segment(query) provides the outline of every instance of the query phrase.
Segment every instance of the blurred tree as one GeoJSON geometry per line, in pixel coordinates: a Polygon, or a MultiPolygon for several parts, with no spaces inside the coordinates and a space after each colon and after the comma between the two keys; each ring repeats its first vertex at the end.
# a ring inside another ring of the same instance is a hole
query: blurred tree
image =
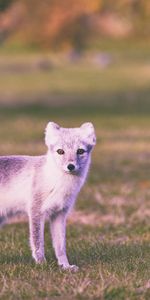
{"type": "Polygon", "coordinates": [[[87,40],[91,37],[97,38],[101,35],[116,37],[127,36],[131,33],[137,35],[149,35],[150,31],[150,24],[149,20],[150,14],[150,1],[146,0],[64,0],[12,0],[0,0],[0,38],[3,43],[4,40],[11,41],[18,41],[24,44],[30,44],[45,47],[56,48],[60,49],[66,47],[73,47],[79,51],[83,49],[86,45],[87,40]]]}
{"type": "Polygon", "coordinates": [[[24,34],[22,36],[22,30],[20,27],[20,37],[30,42],[47,47],[64,47],[64,45],[72,46],[78,49],[78,50],[84,47],[88,33],[88,29],[87,16],[99,10],[99,0],[63,0],[65,1],[57,0],[46,0],[42,2],[33,0],[22,0],[26,6],[26,20],[23,27],[24,34]]]}

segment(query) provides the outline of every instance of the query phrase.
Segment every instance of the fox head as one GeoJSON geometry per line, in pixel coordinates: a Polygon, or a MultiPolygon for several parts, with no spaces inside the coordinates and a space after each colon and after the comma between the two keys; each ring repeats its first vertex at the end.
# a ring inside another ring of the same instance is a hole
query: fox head
{"type": "Polygon", "coordinates": [[[53,122],[48,122],[45,132],[45,142],[58,168],[67,173],[74,174],[81,174],[84,170],[89,165],[90,161],[91,152],[93,148],[96,143],[96,138],[94,129],[93,124],[89,122],[82,125],[78,128],[64,128],[53,122]]]}

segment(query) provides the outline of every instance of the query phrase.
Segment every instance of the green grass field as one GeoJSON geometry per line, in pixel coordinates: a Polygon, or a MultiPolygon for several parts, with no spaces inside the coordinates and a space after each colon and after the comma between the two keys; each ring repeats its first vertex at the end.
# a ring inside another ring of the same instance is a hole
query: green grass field
{"type": "MultiPolygon", "coordinates": [[[[48,225],[45,230],[47,263],[41,266],[34,264],[29,247],[28,226],[26,222],[8,224],[1,229],[0,236],[0,299],[104,299],[108,300],[145,299],[150,299],[150,165],[150,56],[139,53],[131,57],[129,51],[126,55],[121,52],[115,53],[115,57],[110,65],[104,69],[92,63],[89,56],[75,64],[66,63],[64,59],[48,58],[53,60],[54,65],[52,69],[43,72],[28,69],[24,72],[0,70],[0,154],[26,154],[37,155],[45,152],[44,139],[44,129],[49,119],[63,126],[77,126],[86,121],[92,121],[95,125],[97,136],[97,144],[93,152],[91,168],[87,182],[80,194],[74,211],[68,220],[67,235],[67,251],[71,263],[77,264],[80,268],[78,273],[64,272],[58,269],[49,237],[48,225]]],[[[8,66],[30,62],[40,58],[34,55],[13,56],[1,54],[0,65],[8,66]]]]}

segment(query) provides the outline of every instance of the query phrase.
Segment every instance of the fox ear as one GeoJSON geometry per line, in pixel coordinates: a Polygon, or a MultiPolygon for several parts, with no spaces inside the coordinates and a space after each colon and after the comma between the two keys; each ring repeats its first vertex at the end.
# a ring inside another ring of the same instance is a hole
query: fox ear
{"type": "Polygon", "coordinates": [[[45,144],[49,147],[50,145],[54,145],[58,138],[58,135],[57,134],[60,128],[61,127],[57,124],[53,122],[49,122],[46,127],[45,132],[45,144]]]}
{"type": "Polygon", "coordinates": [[[80,128],[81,128],[82,132],[82,136],[84,140],[85,138],[85,142],[92,146],[94,146],[96,143],[96,137],[94,127],[92,123],[88,122],[83,124],[82,124],[80,128]]]}

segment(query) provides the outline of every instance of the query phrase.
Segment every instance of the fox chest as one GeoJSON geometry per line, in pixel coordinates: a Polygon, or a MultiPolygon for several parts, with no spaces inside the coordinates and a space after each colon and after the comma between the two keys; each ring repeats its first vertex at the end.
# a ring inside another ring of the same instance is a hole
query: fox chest
{"type": "Polygon", "coordinates": [[[71,182],[65,182],[63,185],[63,183],[60,185],[56,185],[45,200],[42,207],[42,212],[47,211],[50,213],[56,213],[63,210],[68,210],[74,203],[76,199],[77,195],[79,191],[79,184],[75,184],[77,183],[75,181],[72,185],[71,182]]]}

